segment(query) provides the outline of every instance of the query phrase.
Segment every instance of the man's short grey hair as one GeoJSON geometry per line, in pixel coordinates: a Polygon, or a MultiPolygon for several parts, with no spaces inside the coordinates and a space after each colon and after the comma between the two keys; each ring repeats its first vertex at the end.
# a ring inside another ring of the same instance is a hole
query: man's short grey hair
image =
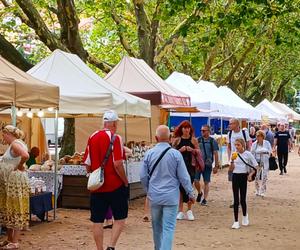
{"type": "Polygon", "coordinates": [[[159,125],[156,130],[156,136],[161,139],[169,139],[170,135],[170,130],[168,126],[164,125],[159,125]]]}

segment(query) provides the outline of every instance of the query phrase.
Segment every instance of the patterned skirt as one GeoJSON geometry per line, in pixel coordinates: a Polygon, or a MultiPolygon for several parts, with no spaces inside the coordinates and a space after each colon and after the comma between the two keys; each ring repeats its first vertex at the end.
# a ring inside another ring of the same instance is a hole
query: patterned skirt
{"type": "Polygon", "coordinates": [[[7,187],[9,175],[10,175],[14,168],[14,165],[5,163],[4,162],[0,162],[0,225],[4,225],[5,224],[6,210],[7,192],[7,187]]]}
{"type": "Polygon", "coordinates": [[[29,200],[30,190],[29,179],[26,171],[22,171],[16,170],[18,171],[14,171],[9,175],[7,187],[6,207],[5,224],[7,228],[17,229],[20,230],[28,228],[29,224],[29,200]]]}

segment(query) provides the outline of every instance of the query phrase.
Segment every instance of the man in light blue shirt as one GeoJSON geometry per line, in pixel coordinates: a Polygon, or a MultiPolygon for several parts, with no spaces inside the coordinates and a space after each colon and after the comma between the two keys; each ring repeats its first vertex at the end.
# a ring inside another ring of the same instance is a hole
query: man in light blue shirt
{"type": "Polygon", "coordinates": [[[184,188],[190,199],[193,203],[195,202],[192,184],[183,159],[181,153],[173,148],[168,150],[157,165],[151,176],[150,173],[155,163],[162,153],[164,151],[169,147],[170,131],[168,127],[164,125],[159,125],[156,131],[156,139],[158,143],[155,147],[149,150],[145,155],[140,174],[141,181],[147,193],[150,202],[151,210],[153,234],[155,250],[171,250],[176,223],[176,219],[179,200],[179,185],[181,184],[184,188]]]}

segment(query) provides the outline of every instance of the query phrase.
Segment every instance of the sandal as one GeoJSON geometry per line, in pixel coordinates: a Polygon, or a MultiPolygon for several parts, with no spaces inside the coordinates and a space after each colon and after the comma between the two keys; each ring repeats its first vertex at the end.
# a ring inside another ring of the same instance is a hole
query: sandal
{"type": "Polygon", "coordinates": [[[4,249],[8,250],[19,249],[19,243],[15,243],[9,242],[9,243],[1,248],[2,250],[6,250],[4,249]]]}
{"type": "Polygon", "coordinates": [[[0,242],[0,247],[3,247],[7,245],[8,243],[9,245],[9,241],[5,240],[5,241],[0,242]]]}
{"type": "Polygon", "coordinates": [[[103,226],[103,229],[112,229],[113,225],[114,224],[111,224],[103,226]]]}
{"type": "Polygon", "coordinates": [[[146,214],[143,218],[143,222],[150,222],[150,220],[148,216],[146,214]]]}

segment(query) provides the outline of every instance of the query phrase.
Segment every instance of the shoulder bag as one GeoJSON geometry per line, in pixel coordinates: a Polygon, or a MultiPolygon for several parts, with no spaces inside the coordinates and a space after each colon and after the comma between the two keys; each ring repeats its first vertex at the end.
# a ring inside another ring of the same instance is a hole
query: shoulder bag
{"type": "Polygon", "coordinates": [[[116,136],[114,133],[113,135],[110,142],[109,147],[107,151],[104,159],[100,167],[93,171],[89,176],[87,187],[88,190],[93,191],[94,191],[100,188],[104,183],[104,170],[107,162],[112,151],[112,149],[116,136]]]}
{"type": "Polygon", "coordinates": [[[274,171],[278,169],[278,165],[276,161],[276,158],[275,157],[271,155],[269,158],[269,170],[274,171]]]}
{"type": "Polygon", "coordinates": [[[257,169],[256,168],[252,166],[244,160],[240,154],[238,154],[238,156],[242,161],[243,163],[253,169],[255,172],[252,176],[252,181],[254,181],[256,177],[257,173],[257,169]]]}

